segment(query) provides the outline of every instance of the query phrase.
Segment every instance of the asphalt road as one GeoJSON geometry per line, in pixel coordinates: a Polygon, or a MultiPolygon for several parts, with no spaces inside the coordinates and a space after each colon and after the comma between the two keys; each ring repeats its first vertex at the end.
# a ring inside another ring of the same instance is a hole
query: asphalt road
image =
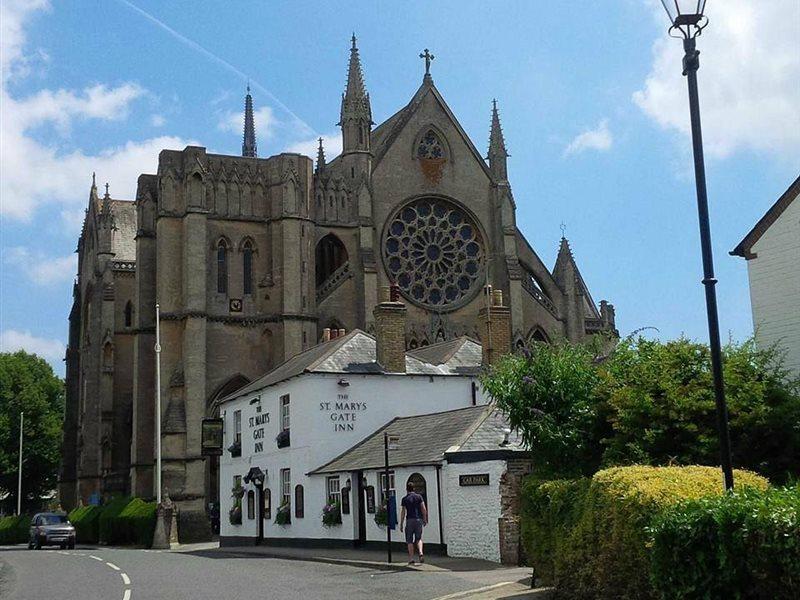
{"type": "Polygon", "coordinates": [[[211,552],[185,553],[136,549],[82,548],[63,551],[56,548],[30,552],[23,546],[0,546],[0,600],[47,600],[52,599],[91,600],[219,600],[227,598],[269,600],[320,599],[371,600],[387,598],[394,600],[433,600],[461,592],[485,587],[487,582],[474,574],[444,572],[384,571],[347,566],[250,556],[225,555],[211,552]]]}

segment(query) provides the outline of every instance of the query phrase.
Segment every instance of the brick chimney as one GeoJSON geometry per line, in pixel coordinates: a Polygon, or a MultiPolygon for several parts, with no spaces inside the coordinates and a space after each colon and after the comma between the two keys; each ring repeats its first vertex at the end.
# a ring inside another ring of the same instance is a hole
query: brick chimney
{"type": "Polygon", "coordinates": [[[400,299],[399,289],[395,284],[390,287],[386,286],[380,288],[379,302],[373,311],[377,349],[377,361],[385,371],[395,373],[402,373],[406,372],[405,357],[405,326],[407,309],[400,299]]]}
{"type": "Polygon", "coordinates": [[[486,286],[485,291],[486,306],[479,310],[480,334],[482,346],[482,361],[484,365],[495,364],[500,357],[511,352],[511,317],[510,308],[503,305],[503,294],[501,289],[492,290],[490,286],[486,286]]]}

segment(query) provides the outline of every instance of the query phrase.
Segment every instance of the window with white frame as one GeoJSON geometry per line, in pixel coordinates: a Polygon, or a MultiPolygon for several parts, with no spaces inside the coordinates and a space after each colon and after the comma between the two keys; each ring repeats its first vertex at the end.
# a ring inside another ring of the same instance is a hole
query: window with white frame
{"type": "Polygon", "coordinates": [[[241,435],[242,429],[241,416],[241,410],[236,410],[238,411],[234,411],[233,419],[234,433],[234,438],[233,442],[237,445],[241,446],[241,435]]]}
{"type": "MultiPolygon", "coordinates": [[[[381,505],[386,503],[386,472],[380,472],[379,478],[380,488],[380,493],[381,505]]],[[[393,471],[389,471],[389,494],[391,497],[395,497],[395,476],[393,471]]]]}
{"type": "Polygon", "coordinates": [[[328,503],[332,504],[337,503],[341,503],[341,497],[340,476],[328,476],[327,479],[327,499],[328,503]]]}
{"type": "Polygon", "coordinates": [[[287,394],[280,397],[280,421],[282,430],[285,431],[290,429],[290,396],[287,394]]]}
{"type": "Polygon", "coordinates": [[[281,487],[281,505],[289,504],[291,499],[291,476],[290,469],[281,469],[280,473],[281,487]]]}

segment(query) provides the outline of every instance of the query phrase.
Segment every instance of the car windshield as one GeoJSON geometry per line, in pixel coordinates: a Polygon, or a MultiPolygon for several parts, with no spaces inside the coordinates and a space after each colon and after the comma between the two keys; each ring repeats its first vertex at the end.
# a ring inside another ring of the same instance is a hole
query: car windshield
{"type": "Polygon", "coordinates": [[[41,515],[41,525],[51,525],[66,524],[68,521],[66,515],[41,515]]]}

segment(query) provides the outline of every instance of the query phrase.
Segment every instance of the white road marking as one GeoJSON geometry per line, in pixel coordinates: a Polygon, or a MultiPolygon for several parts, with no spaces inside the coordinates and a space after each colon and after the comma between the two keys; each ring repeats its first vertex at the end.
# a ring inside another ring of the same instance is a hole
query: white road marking
{"type": "Polygon", "coordinates": [[[435,598],[434,600],[454,600],[462,598],[467,598],[470,596],[512,584],[515,582],[508,581],[510,582],[503,582],[479,588],[459,592],[435,598]]]}
{"type": "Polygon", "coordinates": [[[125,585],[130,585],[131,581],[129,577],[126,573],[122,572],[123,573],[120,573],[122,579],[125,585]]]}
{"type": "Polygon", "coordinates": [[[89,557],[95,560],[102,562],[104,562],[105,561],[101,558],[97,556],[91,555],[89,555],[89,557]]]}
{"type": "Polygon", "coordinates": [[[116,571],[120,571],[121,570],[119,567],[112,563],[108,562],[105,563],[105,564],[116,571]]]}
{"type": "Polygon", "coordinates": [[[124,590],[123,600],[130,600],[131,596],[131,591],[129,588],[124,590]]]}

